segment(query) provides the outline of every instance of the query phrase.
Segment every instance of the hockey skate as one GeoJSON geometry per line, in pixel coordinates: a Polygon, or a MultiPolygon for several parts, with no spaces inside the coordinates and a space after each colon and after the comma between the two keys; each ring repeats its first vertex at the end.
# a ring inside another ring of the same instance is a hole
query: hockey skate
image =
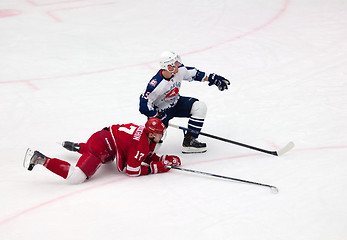
{"type": "Polygon", "coordinates": [[[188,134],[185,134],[184,139],[182,144],[183,148],[182,149],[182,153],[203,153],[207,151],[207,147],[206,143],[202,143],[196,140],[197,139],[193,137],[188,134]]]}
{"type": "Polygon", "coordinates": [[[33,169],[35,165],[39,164],[43,165],[47,159],[47,157],[38,151],[34,151],[30,149],[27,149],[23,164],[24,167],[30,171],[33,169]]]}
{"type": "Polygon", "coordinates": [[[62,146],[66,149],[70,151],[79,152],[80,148],[80,145],[79,144],[67,141],[64,141],[62,144],[62,146]]]}

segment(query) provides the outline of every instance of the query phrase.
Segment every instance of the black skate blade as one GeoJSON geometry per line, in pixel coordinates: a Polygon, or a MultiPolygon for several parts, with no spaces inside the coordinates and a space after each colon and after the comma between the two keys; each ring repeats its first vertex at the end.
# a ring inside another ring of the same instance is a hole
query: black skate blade
{"type": "Polygon", "coordinates": [[[30,164],[28,168],[29,171],[33,171],[31,170],[33,169],[35,165],[34,164],[30,164]]]}

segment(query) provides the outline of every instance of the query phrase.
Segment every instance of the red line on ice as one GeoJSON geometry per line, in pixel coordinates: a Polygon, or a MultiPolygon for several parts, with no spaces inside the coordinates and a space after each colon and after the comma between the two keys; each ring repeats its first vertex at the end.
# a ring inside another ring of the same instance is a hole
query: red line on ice
{"type": "Polygon", "coordinates": [[[22,14],[22,11],[14,9],[0,9],[0,18],[11,17],[16,16],[22,14]]]}
{"type": "Polygon", "coordinates": [[[82,6],[74,7],[63,8],[57,9],[46,11],[46,14],[53,18],[54,20],[58,22],[62,22],[62,20],[53,13],[60,11],[65,11],[77,9],[92,7],[99,6],[104,6],[114,4],[116,4],[116,2],[107,2],[109,3],[104,3],[94,4],[86,5],[82,6]]]}
{"type": "MultiPolygon", "coordinates": [[[[46,201],[29,208],[23,210],[13,215],[2,220],[0,220],[0,227],[12,221],[21,216],[40,208],[54,203],[67,198],[71,197],[80,193],[86,192],[95,189],[111,184],[128,179],[130,177],[124,176],[120,177],[122,178],[117,178],[97,185],[88,187],[71,193],[65,194],[56,198],[46,201]]],[[[263,153],[255,153],[251,154],[247,154],[220,158],[206,160],[194,162],[195,163],[186,164],[186,166],[189,166],[199,164],[226,160],[240,158],[247,158],[245,157],[264,155],[263,153]]],[[[341,146],[337,146],[315,147],[311,148],[295,149],[291,151],[303,151],[322,150],[339,149],[343,149],[347,148],[347,145],[343,145],[341,146]]]]}
{"type": "Polygon", "coordinates": [[[81,1],[87,1],[85,0],[72,0],[58,1],[50,3],[38,3],[37,1],[31,0],[26,0],[26,2],[36,7],[45,6],[55,5],[69,3],[81,1]]]}
{"type": "MultiPolygon", "coordinates": [[[[283,4],[279,11],[267,21],[254,28],[249,31],[234,37],[222,42],[214,44],[210,46],[192,51],[190,52],[180,54],[182,55],[189,55],[206,51],[237,40],[241,39],[256,32],[261,30],[270,25],[281,17],[284,13],[288,7],[290,0],[284,0],[283,4]]],[[[42,80],[46,80],[64,78],[74,77],[87,75],[100,73],[129,68],[141,66],[146,66],[149,64],[155,63],[157,61],[150,61],[146,62],[140,63],[106,69],[102,69],[94,71],[78,73],[62,75],[55,76],[49,77],[44,77],[28,79],[9,81],[0,81],[0,84],[24,83],[27,81],[42,80]]]]}
{"type": "Polygon", "coordinates": [[[93,186],[88,187],[71,193],[65,194],[61,196],[55,198],[41,203],[23,210],[13,215],[2,220],[0,220],[0,226],[1,226],[12,221],[21,216],[40,208],[54,203],[59,201],[73,196],[81,193],[85,192],[102,187],[106,185],[121,181],[126,179],[129,177],[123,176],[122,178],[118,178],[93,186]]]}

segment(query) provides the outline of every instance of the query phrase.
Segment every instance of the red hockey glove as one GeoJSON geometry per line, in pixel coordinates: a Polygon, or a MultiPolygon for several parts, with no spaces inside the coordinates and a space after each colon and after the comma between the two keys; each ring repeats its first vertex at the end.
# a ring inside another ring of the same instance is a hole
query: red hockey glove
{"type": "Polygon", "coordinates": [[[167,165],[162,161],[152,161],[150,164],[150,170],[152,174],[161,173],[162,173],[166,172],[170,170],[170,168],[166,168],[165,166],[167,165]]]}
{"type": "Polygon", "coordinates": [[[181,165],[181,161],[179,157],[174,155],[162,155],[159,159],[165,163],[165,165],[173,166],[177,167],[181,165]]]}
{"type": "Polygon", "coordinates": [[[164,155],[162,156],[161,156],[159,161],[152,161],[150,164],[150,169],[152,174],[158,173],[162,173],[167,172],[170,170],[170,167],[165,167],[168,166],[180,166],[181,164],[180,158],[176,156],[172,155],[164,155]]]}

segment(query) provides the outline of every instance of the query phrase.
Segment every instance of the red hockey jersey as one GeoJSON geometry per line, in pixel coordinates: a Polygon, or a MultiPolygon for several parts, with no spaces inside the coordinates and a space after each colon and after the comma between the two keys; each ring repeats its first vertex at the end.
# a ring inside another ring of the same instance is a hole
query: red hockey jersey
{"type": "Polygon", "coordinates": [[[148,164],[152,161],[156,161],[160,158],[154,152],[156,144],[150,141],[147,136],[144,132],[144,126],[140,126],[130,123],[129,124],[117,125],[112,125],[110,128],[111,135],[116,149],[116,153],[115,160],[117,165],[118,171],[122,172],[124,171],[127,175],[132,176],[146,175],[148,172],[148,167],[142,164],[143,162],[148,164]]]}

